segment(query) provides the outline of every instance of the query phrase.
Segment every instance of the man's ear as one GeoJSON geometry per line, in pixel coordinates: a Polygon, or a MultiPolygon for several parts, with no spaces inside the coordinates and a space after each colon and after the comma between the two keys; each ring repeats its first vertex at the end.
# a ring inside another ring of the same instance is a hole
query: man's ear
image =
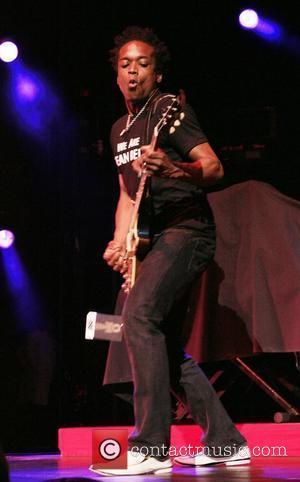
{"type": "Polygon", "coordinates": [[[157,83],[161,83],[163,77],[162,74],[157,74],[156,77],[156,81],[157,83]]]}

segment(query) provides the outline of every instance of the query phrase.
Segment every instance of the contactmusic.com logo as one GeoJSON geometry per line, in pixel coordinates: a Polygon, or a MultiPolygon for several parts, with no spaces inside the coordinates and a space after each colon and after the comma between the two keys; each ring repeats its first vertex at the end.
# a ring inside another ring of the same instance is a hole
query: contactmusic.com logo
{"type": "Polygon", "coordinates": [[[92,437],[92,461],[93,465],[97,465],[98,468],[119,468],[117,469],[127,468],[128,429],[113,429],[99,429],[93,430],[92,437]]]}

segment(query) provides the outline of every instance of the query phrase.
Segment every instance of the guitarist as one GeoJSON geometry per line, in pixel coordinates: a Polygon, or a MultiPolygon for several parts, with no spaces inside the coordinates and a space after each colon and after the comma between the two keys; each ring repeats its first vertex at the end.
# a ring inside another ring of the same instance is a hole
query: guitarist
{"type": "Polygon", "coordinates": [[[150,473],[167,473],[173,469],[168,453],[170,438],[171,411],[170,388],[174,381],[180,384],[185,393],[190,412],[196,423],[200,424],[204,432],[203,443],[210,449],[208,453],[176,458],[178,462],[190,465],[199,465],[223,463],[248,463],[250,457],[245,439],[235,427],[227,414],[209,382],[194,360],[183,352],[177,334],[174,317],[170,316],[188,293],[193,282],[207,267],[214,255],[215,245],[215,224],[203,188],[219,181],[223,175],[223,168],[201,129],[192,108],[185,105],[171,129],[162,129],[157,139],[153,142],[152,131],[174,97],[159,90],[169,56],[167,48],[150,28],[128,27],[115,40],[115,46],[111,53],[111,59],[117,74],[117,83],[124,97],[127,113],[112,126],[111,143],[119,174],[120,194],[116,212],[114,237],[105,250],[104,257],[109,266],[126,276],[128,253],[126,249],[126,241],[141,174],[147,173],[147,181],[142,204],[146,206],[151,217],[151,248],[141,264],[136,281],[130,291],[123,311],[125,339],[133,375],[135,427],[129,438],[128,469],[102,470],[92,467],[95,472],[107,475],[134,475],[150,473]],[[246,449],[242,452],[237,450],[242,446],[246,449]]]}

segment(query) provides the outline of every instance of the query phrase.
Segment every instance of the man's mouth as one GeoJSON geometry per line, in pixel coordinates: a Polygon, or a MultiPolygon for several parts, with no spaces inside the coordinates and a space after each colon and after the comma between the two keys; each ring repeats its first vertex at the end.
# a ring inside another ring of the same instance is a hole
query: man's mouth
{"type": "Polygon", "coordinates": [[[138,84],[137,80],[131,79],[133,80],[129,80],[129,88],[135,88],[138,84]]]}

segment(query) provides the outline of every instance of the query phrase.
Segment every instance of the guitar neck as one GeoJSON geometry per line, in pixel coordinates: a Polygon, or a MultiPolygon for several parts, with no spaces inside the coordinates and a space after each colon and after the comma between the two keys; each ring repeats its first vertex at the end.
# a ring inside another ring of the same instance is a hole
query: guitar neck
{"type": "MultiPolygon", "coordinates": [[[[136,275],[137,263],[136,251],[140,241],[138,234],[138,218],[140,207],[145,190],[148,177],[146,163],[142,167],[142,168],[136,196],[132,207],[128,233],[126,239],[126,252],[125,256],[126,262],[126,273],[125,280],[122,286],[126,293],[130,291],[134,284],[136,275]]],[[[150,147],[153,151],[157,149],[158,136],[161,129],[168,124],[168,120],[172,119],[172,115],[177,109],[178,102],[177,98],[173,97],[172,102],[164,112],[160,118],[154,129],[150,144],[150,147]]]]}
{"type": "MultiPolygon", "coordinates": [[[[148,180],[148,175],[145,169],[143,167],[139,183],[138,189],[136,193],[136,197],[134,202],[134,206],[131,214],[130,227],[130,229],[133,229],[136,223],[141,203],[145,189],[147,178],[148,180]]],[[[152,137],[151,142],[150,144],[152,149],[155,150],[157,146],[158,134],[155,132],[152,137]]]]}
{"type": "Polygon", "coordinates": [[[134,228],[138,215],[139,210],[144,192],[146,183],[148,176],[146,172],[147,171],[143,171],[140,178],[139,185],[131,214],[130,224],[129,228],[130,230],[134,228]]]}

